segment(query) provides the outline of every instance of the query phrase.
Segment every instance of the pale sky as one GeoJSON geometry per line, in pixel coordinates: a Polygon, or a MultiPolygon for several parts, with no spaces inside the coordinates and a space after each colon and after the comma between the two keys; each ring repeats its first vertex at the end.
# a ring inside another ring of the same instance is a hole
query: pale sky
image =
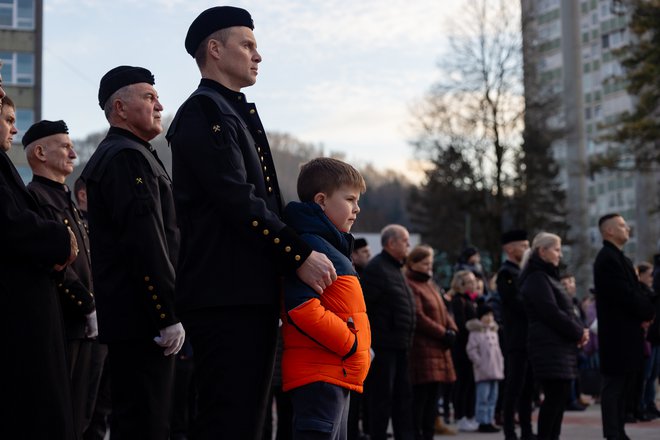
{"type": "MultiPolygon", "coordinates": [[[[253,17],[258,48],[263,58],[256,85],[242,90],[257,107],[267,131],[286,132],[304,141],[323,144],[326,152],[343,151],[348,161],[360,165],[370,162],[380,169],[393,169],[408,175],[413,174],[413,151],[408,142],[412,137],[410,109],[439,77],[438,63],[446,48],[449,18],[465,0],[242,0],[230,4],[248,9],[253,17]]],[[[44,58],[43,119],[65,119],[75,140],[108,127],[97,101],[98,83],[104,73],[120,64],[147,67],[154,75],[165,115],[172,115],[198,84],[200,76],[194,60],[184,51],[184,39],[191,21],[207,7],[227,4],[201,0],[46,0],[44,4],[44,58]]]]}

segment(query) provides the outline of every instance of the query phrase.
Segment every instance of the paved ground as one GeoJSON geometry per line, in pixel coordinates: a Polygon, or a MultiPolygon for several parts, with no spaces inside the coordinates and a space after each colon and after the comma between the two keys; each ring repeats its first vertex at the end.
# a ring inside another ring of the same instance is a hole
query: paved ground
{"type": "MultiPolygon", "coordinates": [[[[600,406],[596,404],[591,404],[586,411],[576,412],[566,412],[563,419],[561,440],[602,440],[602,435],[600,406]]],[[[660,440],[660,418],[650,422],[640,422],[626,425],[626,431],[629,437],[633,440],[660,440]]],[[[454,438],[462,440],[500,440],[504,438],[502,433],[489,434],[481,433],[466,433],[460,432],[455,436],[444,436],[436,435],[434,440],[454,438]]],[[[536,420],[537,410],[534,415],[536,420]]]]}

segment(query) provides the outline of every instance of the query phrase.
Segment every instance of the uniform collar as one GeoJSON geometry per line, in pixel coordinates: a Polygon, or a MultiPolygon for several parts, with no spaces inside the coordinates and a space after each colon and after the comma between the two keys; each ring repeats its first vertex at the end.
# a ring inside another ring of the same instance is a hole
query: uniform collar
{"type": "Polygon", "coordinates": [[[204,86],[209,87],[217,91],[231,103],[234,105],[238,103],[246,103],[246,98],[244,93],[238,92],[232,90],[224,86],[218,82],[214,80],[207,78],[202,78],[200,82],[200,86],[204,86]]]}
{"type": "Polygon", "coordinates": [[[115,126],[111,126],[108,132],[109,136],[110,134],[122,136],[128,138],[137,142],[144,146],[150,151],[154,152],[154,149],[150,143],[140,138],[136,135],[128,130],[115,126]]]}
{"type": "Polygon", "coordinates": [[[54,181],[45,177],[38,175],[34,174],[33,177],[32,181],[37,182],[68,193],[69,191],[68,187],[66,185],[59,182],[54,181]]]}

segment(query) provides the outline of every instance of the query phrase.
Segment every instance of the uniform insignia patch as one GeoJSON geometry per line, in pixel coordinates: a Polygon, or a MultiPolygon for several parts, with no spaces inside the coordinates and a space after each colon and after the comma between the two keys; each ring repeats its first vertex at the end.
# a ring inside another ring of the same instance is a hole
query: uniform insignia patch
{"type": "Polygon", "coordinates": [[[220,132],[221,128],[220,129],[220,125],[215,124],[212,128],[215,133],[216,133],[220,132]]]}
{"type": "Polygon", "coordinates": [[[143,184],[143,181],[141,177],[137,177],[136,180],[135,178],[136,184],[143,184]]]}

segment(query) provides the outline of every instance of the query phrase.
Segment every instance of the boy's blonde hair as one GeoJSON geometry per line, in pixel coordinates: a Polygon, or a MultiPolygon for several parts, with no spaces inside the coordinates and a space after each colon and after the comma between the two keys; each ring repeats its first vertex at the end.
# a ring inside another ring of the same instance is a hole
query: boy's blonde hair
{"type": "Polygon", "coordinates": [[[366,192],[366,184],[361,174],[351,165],[339,160],[325,157],[321,157],[312,160],[302,165],[297,183],[297,190],[298,196],[301,202],[311,202],[316,194],[322,192],[329,196],[342,186],[359,189],[360,193],[366,192]]]}

